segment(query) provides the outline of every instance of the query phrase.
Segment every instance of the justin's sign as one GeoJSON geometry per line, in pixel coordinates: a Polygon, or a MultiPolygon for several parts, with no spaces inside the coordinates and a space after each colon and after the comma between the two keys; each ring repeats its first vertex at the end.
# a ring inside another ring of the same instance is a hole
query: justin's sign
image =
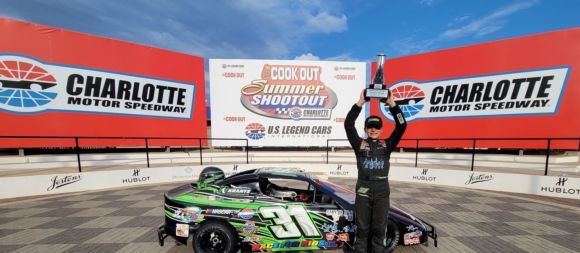
{"type": "MultiPolygon", "coordinates": [[[[558,68],[524,71],[511,73],[497,74],[436,81],[421,83],[405,81],[396,84],[391,87],[393,96],[404,112],[407,121],[418,119],[470,117],[488,117],[510,115],[552,114],[557,112],[561,96],[564,91],[569,70],[568,66],[558,68]]],[[[383,115],[393,121],[387,106],[381,108],[383,115]]]]}

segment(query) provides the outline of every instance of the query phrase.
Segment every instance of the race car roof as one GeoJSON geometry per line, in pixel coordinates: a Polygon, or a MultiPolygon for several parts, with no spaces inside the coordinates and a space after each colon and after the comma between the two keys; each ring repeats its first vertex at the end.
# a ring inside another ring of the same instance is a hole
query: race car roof
{"type": "Polygon", "coordinates": [[[296,168],[272,167],[266,167],[262,168],[258,168],[253,170],[246,171],[233,175],[229,177],[224,180],[230,183],[233,181],[243,180],[251,178],[265,177],[266,178],[293,178],[302,180],[311,179],[311,176],[303,170],[296,168]]]}
{"type": "Polygon", "coordinates": [[[261,176],[268,175],[281,175],[297,177],[306,177],[306,175],[305,171],[297,168],[292,168],[272,167],[264,167],[266,168],[262,168],[256,169],[255,173],[261,176]]]}

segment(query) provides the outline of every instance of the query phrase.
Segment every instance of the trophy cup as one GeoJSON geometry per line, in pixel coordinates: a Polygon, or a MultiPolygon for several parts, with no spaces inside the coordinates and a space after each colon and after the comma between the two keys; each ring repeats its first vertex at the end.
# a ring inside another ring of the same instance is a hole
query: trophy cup
{"type": "Polygon", "coordinates": [[[390,95],[390,90],[387,89],[384,83],[383,67],[386,56],[385,54],[380,54],[376,56],[378,56],[377,67],[373,81],[369,84],[369,88],[365,89],[365,100],[368,101],[372,98],[377,99],[385,103],[390,95]]]}

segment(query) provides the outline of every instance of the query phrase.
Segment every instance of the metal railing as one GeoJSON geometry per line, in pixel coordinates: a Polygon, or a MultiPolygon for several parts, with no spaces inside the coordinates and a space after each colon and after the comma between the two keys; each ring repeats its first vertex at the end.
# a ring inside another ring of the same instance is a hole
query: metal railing
{"type": "MultiPolygon", "coordinates": [[[[572,141],[574,140],[578,142],[577,151],[580,151],[580,137],[578,138],[419,138],[401,139],[401,141],[415,141],[415,167],[417,167],[419,158],[418,157],[419,153],[420,141],[472,141],[471,154],[471,171],[474,171],[474,166],[476,150],[476,145],[477,141],[546,141],[546,159],[545,164],[544,175],[548,175],[550,152],[551,154],[551,145],[554,140],[572,141]]],[[[329,143],[335,141],[342,141],[340,142],[349,141],[346,139],[327,139],[326,148],[326,163],[329,164],[329,151],[330,147],[329,143]]]]}
{"type": "Polygon", "coordinates": [[[0,136],[0,140],[5,139],[67,139],[71,140],[74,139],[75,143],[74,149],[77,157],[78,169],[79,172],[82,172],[81,160],[80,156],[82,152],[81,151],[81,147],[79,145],[79,140],[86,139],[92,139],[121,140],[143,140],[145,145],[146,158],[147,162],[147,167],[150,168],[150,160],[149,153],[150,149],[149,144],[149,140],[197,140],[198,144],[199,152],[200,165],[203,165],[203,148],[202,141],[207,140],[211,141],[218,140],[224,140],[245,141],[246,163],[247,165],[249,162],[249,146],[248,139],[226,138],[199,138],[177,137],[108,137],[102,136],[98,137],[94,136],[29,136],[0,136]]]}

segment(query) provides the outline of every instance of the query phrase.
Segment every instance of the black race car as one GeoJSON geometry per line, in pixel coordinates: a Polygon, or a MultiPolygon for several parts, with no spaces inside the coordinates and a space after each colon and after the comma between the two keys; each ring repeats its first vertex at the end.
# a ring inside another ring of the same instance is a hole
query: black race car
{"type": "MultiPolygon", "coordinates": [[[[350,190],[297,169],[285,168],[261,168],[242,172],[225,178],[222,170],[215,167],[209,167],[203,170],[197,183],[191,183],[171,190],[165,193],[165,223],[157,229],[160,246],[163,246],[165,237],[171,236],[184,245],[191,236],[194,252],[236,252],[239,248],[243,252],[258,252],[343,249],[347,251],[352,250],[356,227],[354,210],[355,194],[350,190]]],[[[399,245],[428,244],[428,237],[432,238],[437,247],[437,234],[435,228],[426,222],[396,208],[391,208],[388,215],[387,246],[389,252],[399,245]]]]}

